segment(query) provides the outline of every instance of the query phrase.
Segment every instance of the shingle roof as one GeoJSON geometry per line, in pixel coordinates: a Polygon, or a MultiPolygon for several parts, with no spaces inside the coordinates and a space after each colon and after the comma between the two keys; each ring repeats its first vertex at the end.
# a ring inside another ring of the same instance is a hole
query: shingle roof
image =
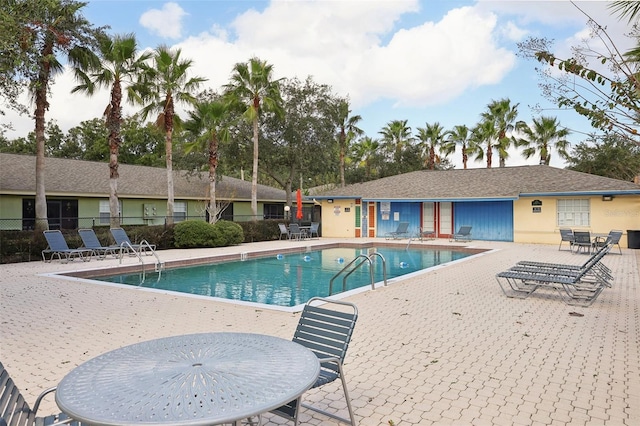
{"type": "Polygon", "coordinates": [[[356,197],[364,199],[378,200],[473,199],[516,198],[521,195],[531,194],[532,195],[580,193],[619,193],[640,194],[640,185],[634,183],[543,165],[497,168],[458,169],[443,171],[417,171],[334,189],[320,193],[318,198],[337,197],[356,197]]]}
{"type": "MultiPolygon", "coordinates": [[[[109,169],[107,163],[74,160],[48,157],[45,160],[45,190],[48,195],[100,196],[104,197],[109,195],[109,169]]],[[[162,168],[119,164],[118,195],[123,198],[167,198],[167,186],[166,169],[162,168]]],[[[0,192],[5,193],[28,194],[35,193],[35,156],[0,153],[0,192]]],[[[175,198],[188,199],[206,199],[208,183],[208,173],[188,174],[183,171],[174,171],[174,190],[175,198]]],[[[245,181],[235,178],[224,176],[216,180],[216,197],[242,201],[251,199],[251,182],[245,181]]],[[[258,199],[262,201],[286,201],[286,191],[263,185],[258,185],[258,199]]]]}

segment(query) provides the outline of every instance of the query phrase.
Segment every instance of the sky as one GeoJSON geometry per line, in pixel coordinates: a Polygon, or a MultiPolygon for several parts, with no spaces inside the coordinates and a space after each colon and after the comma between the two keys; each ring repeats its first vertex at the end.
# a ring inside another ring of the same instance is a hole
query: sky
{"type": "MultiPolygon", "coordinates": [[[[229,81],[234,64],[247,61],[255,56],[273,65],[275,78],[312,78],[316,83],[331,85],[335,94],[349,99],[353,114],[363,117],[359,125],[368,137],[377,138],[381,129],[393,120],[407,120],[412,130],[437,122],[447,129],[463,124],[473,128],[491,101],[508,98],[518,106],[518,119],[528,122],[541,115],[553,116],[572,132],[568,139],[574,144],[584,141],[593,130],[587,120],[573,111],[561,111],[542,96],[535,62],[517,56],[517,44],[530,36],[552,38],[557,56],[568,56],[571,48],[588,34],[587,19],[575,5],[565,0],[546,1],[372,0],[273,0],[269,1],[221,0],[156,1],[152,0],[89,0],[82,13],[95,26],[109,26],[109,34],[135,33],[140,51],[165,45],[182,50],[182,57],[194,60],[192,75],[207,78],[203,87],[218,90],[229,81]]],[[[76,84],[70,72],[55,77],[46,120],[55,120],[64,132],[82,121],[100,117],[108,102],[108,91],[99,92],[92,97],[69,93],[76,84]]],[[[623,36],[630,28],[610,14],[605,1],[577,1],[577,5],[604,26],[624,51],[631,42],[623,36]]],[[[12,123],[14,130],[4,133],[9,138],[24,136],[34,128],[33,119],[9,113],[0,119],[12,123]]],[[[512,149],[506,166],[537,164],[540,158],[524,159],[518,149],[512,149]]],[[[457,152],[448,158],[458,168],[462,167],[461,154],[457,152]]],[[[564,167],[564,162],[553,152],[551,166],[564,167]]],[[[469,167],[486,167],[486,162],[470,160],[469,167]]],[[[125,114],[135,113],[140,108],[126,105],[125,114]]]]}

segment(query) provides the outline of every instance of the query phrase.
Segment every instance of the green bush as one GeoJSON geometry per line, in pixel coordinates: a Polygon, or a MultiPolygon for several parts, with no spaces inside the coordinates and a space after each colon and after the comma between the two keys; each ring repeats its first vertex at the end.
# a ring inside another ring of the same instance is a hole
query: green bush
{"type": "Polygon", "coordinates": [[[190,248],[221,247],[239,244],[243,241],[244,237],[242,229],[240,226],[232,222],[224,221],[219,221],[213,225],[206,222],[193,220],[178,223],[174,228],[174,246],[177,248],[190,248]]]}

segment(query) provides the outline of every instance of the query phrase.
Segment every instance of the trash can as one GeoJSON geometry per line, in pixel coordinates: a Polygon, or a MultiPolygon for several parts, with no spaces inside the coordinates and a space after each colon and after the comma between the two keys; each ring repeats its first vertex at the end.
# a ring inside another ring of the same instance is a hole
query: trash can
{"type": "Polygon", "coordinates": [[[628,248],[631,249],[640,249],[640,230],[627,230],[627,236],[628,248]]]}

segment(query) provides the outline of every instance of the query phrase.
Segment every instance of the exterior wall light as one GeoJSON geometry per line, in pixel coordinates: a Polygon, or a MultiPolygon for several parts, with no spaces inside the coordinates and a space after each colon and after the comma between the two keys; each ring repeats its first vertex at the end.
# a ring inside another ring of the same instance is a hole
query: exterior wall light
{"type": "Polygon", "coordinates": [[[612,201],[614,197],[612,196],[614,195],[603,195],[602,197],[602,201],[612,201]]]}

